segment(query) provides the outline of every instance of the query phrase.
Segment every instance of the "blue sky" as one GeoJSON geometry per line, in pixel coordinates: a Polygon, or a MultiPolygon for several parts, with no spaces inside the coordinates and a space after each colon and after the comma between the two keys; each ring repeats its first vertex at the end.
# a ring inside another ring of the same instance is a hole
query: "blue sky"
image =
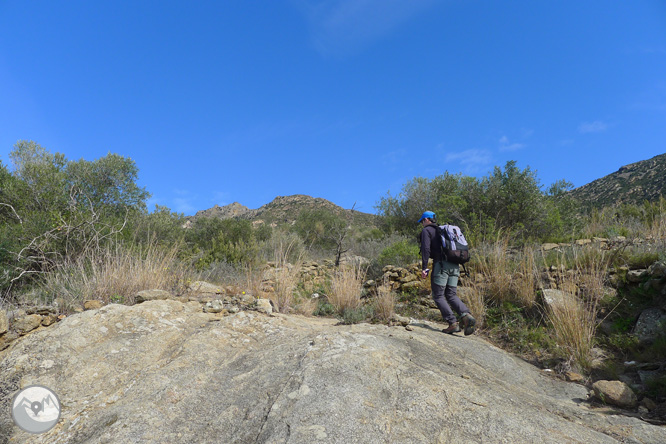
{"type": "Polygon", "coordinates": [[[151,208],[157,203],[186,214],[236,201],[255,209],[279,195],[304,194],[324,198],[342,206],[372,213],[381,196],[398,193],[405,182],[417,176],[433,177],[446,171],[481,177],[512,159],[535,170],[544,187],[562,178],[580,186],[617,170],[620,166],[666,153],[666,1],[539,1],[417,0],[125,1],[0,1],[0,160],[9,165],[8,153],[19,139],[30,139],[71,159],[93,160],[112,152],[134,159],[140,171],[139,183],[152,193],[151,208]]]}

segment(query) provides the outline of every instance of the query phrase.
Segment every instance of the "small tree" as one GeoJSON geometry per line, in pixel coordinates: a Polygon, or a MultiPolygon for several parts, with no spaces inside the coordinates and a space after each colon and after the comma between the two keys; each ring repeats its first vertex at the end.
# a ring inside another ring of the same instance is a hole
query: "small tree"
{"type": "Polygon", "coordinates": [[[98,248],[109,239],[117,235],[125,228],[130,214],[143,211],[149,194],[135,184],[138,170],[131,159],[112,154],[92,162],[82,160],[75,162],[68,161],[63,154],[49,152],[33,141],[19,141],[9,155],[15,167],[10,179],[4,170],[1,175],[3,181],[0,206],[6,211],[1,215],[7,224],[3,230],[3,235],[12,240],[11,250],[4,256],[12,256],[12,260],[3,263],[11,284],[27,276],[49,270],[66,259],[73,259],[89,249],[98,248]]]}

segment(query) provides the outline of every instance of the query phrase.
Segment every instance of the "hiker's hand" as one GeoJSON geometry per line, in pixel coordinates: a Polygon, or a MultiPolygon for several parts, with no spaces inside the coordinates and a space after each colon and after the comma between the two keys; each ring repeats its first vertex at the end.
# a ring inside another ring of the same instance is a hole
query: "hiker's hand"
{"type": "Polygon", "coordinates": [[[421,276],[423,280],[424,279],[427,278],[428,275],[430,270],[429,269],[425,269],[426,270],[422,270],[421,276]]]}

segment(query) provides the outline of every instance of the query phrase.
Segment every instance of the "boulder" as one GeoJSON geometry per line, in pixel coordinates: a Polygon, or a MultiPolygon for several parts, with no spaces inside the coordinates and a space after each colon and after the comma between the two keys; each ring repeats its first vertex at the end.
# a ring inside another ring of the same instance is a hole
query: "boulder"
{"type": "Polygon", "coordinates": [[[338,325],[338,320],[284,315],[266,316],[253,312],[242,312],[224,317],[202,312],[201,303],[158,300],[131,306],[112,304],[97,310],[71,315],[54,325],[18,339],[0,358],[0,409],[8,413],[14,394],[28,385],[38,384],[54,389],[63,407],[59,423],[48,432],[34,436],[14,425],[9,414],[0,415],[0,442],[23,443],[204,443],[374,443],[536,442],[543,444],[570,442],[610,444],[621,442],[666,442],[666,429],[635,418],[596,410],[585,403],[586,387],[556,379],[474,335],[469,337],[441,334],[441,325],[424,322],[410,324],[413,331],[374,324],[338,325]]]}
{"type": "Polygon", "coordinates": [[[19,334],[14,331],[10,331],[5,334],[0,336],[0,351],[1,351],[9,347],[10,344],[18,338],[19,338],[19,334]]]}
{"type": "Polygon", "coordinates": [[[413,274],[406,274],[404,277],[400,278],[400,282],[403,284],[418,280],[418,278],[413,274]]]}
{"type": "Polygon", "coordinates": [[[15,331],[20,335],[24,335],[40,326],[42,321],[42,317],[36,314],[32,314],[23,316],[14,320],[12,326],[15,331]]]}
{"type": "Polygon", "coordinates": [[[412,280],[401,285],[400,287],[402,290],[406,290],[414,288],[418,288],[417,289],[422,287],[422,285],[421,281],[417,280],[412,280]]]}
{"type": "Polygon", "coordinates": [[[214,300],[210,302],[207,302],[204,306],[204,312],[209,313],[218,313],[222,312],[225,308],[223,302],[219,300],[214,300]]]}
{"type": "Polygon", "coordinates": [[[638,283],[642,282],[643,279],[646,274],[646,270],[644,269],[639,269],[635,270],[629,270],[626,275],[626,278],[628,282],[633,283],[638,283]]]}
{"type": "Polygon", "coordinates": [[[637,404],[637,398],[635,394],[628,385],[620,381],[598,380],[593,385],[594,396],[606,404],[609,404],[624,408],[634,408],[637,404]]]}
{"type": "Polygon", "coordinates": [[[585,378],[581,374],[571,371],[566,371],[564,374],[566,380],[570,382],[580,383],[584,382],[585,378]]]}
{"type": "Polygon", "coordinates": [[[99,300],[85,300],[83,306],[84,306],[84,310],[94,310],[99,309],[103,307],[103,302],[99,300]]]}
{"type": "Polygon", "coordinates": [[[273,312],[273,307],[270,300],[264,298],[260,298],[256,300],[255,310],[259,312],[271,315],[273,312]]]}
{"type": "Polygon", "coordinates": [[[411,323],[411,319],[407,317],[402,316],[395,314],[393,314],[390,320],[396,324],[403,326],[407,326],[411,323]]]}
{"type": "Polygon", "coordinates": [[[135,298],[135,303],[138,304],[148,301],[159,300],[164,300],[173,298],[173,296],[170,292],[158,289],[153,289],[151,290],[145,290],[138,292],[135,298]]]}
{"type": "Polygon", "coordinates": [[[220,294],[224,292],[223,288],[217,285],[212,284],[204,281],[196,281],[190,284],[188,288],[189,292],[196,294],[207,294],[211,295],[220,294]]]}
{"type": "Polygon", "coordinates": [[[4,334],[8,331],[9,324],[7,314],[5,310],[0,309],[0,336],[4,334]]]}
{"type": "Polygon", "coordinates": [[[662,262],[656,262],[651,265],[648,269],[648,274],[654,279],[662,279],[666,277],[666,262],[660,261],[662,262]]]}
{"type": "Polygon", "coordinates": [[[575,300],[575,296],[570,293],[555,289],[545,289],[540,292],[541,294],[542,300],[545,306],[552,310],[565,306],[575,300]]]}
{"type": "Polygon", "coordinates": [[[44,326],[49,326],[57,322],[57,317],[53,314],[49,314],[47,315],[42,317],[42,319],[41,324],[44,326]]]}
{"type": "Polygon", "coordinates": [[[29,307],[25,310],[27,314],[38,314],[43,316],[51,314],[55,314],[57,311],[55,307],[49,306],[31,306],[33,307],[29,307]]]}
{"type": "Polygon", "coordinates": [[[657,405],[652,399],[645,397],[641,400],[640,404],[645,407],[648,411],[652,411],[656,409],[657,405]]]}
{"type": "Polygon", "coordinates": [[[642,311],[634,327],[633,332],[638,338],[640,342],[650,343],[657,338],[659,334],[663,333],[666,326],[666,312],[659,308],[649,308],[642,311]]]}
{"type": "Polygon", "coordinates": [[[559,245],[555,243],[545,243],[541,245],[541,249],[544,251],[550,251],[559,248],[559,245]]]}

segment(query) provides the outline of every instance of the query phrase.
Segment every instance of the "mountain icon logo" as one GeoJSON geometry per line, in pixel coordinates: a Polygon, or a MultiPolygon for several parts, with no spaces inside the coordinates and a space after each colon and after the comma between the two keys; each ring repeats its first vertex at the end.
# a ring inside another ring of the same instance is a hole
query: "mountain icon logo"
{"type": "Polygon", "coordinates": [[[55,426],[60,418],[61,410],[61,406],[57,395],[50,389],[46,387],[37,385],[33,385],[20,390],[14,397],[12,405],[12,417],[16,425],[26,432],[37,434],[46,432],[55,426]]]}

